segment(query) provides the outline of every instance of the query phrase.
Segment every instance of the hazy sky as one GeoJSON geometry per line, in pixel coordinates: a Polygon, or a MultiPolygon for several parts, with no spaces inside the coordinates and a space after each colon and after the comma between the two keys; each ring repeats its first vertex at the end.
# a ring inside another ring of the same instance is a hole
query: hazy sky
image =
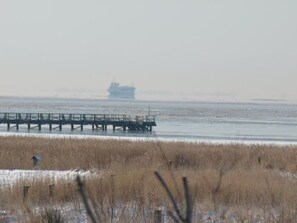
{"type": "Polygon", "coordinates": [[[257,98],[297,99],[297,0],[207,0],[203,1],[195,0],[178,1],[174,0],[110,0],[106,1],[92,0],[52,0],[48,1],[36,0],[1,0],[0,5],[0,95],[42,95],[55,96],[63,93],[95,95],[104,93],[113,79],[123,84],[134,83],[138,93],[171,92],[174,96],[191,97],[207,97],[211,95],[240,99],[257,98]]]}

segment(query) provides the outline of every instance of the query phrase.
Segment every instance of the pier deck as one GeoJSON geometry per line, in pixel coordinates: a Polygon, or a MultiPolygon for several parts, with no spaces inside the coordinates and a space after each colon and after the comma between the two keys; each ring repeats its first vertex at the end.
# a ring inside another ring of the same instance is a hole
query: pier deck
{"type": "Polygon", "coordinates": [[[37,127],[40,132],[42,125],[48,125],[50,131],[57,128],[61,131],[63,125],[71,125],[71,131],[79,127],[82,131],[84,126],[88,125],[92,126],[92,130],[98,130],[107,131],[108,126],[112,126],[113,131],[120,129],[124,131],[128,130],[131,131],[152,131],[152,127],[156,126],[155,115],[137,116],[131,117],[131,116],[115,114],[70,114],[48,113],[18,113],[2,112],[0,115],[0,124],[7,124],[7,129],[14,127],[18,130],[20,125],[27,125],[28,129],[29,130],[37,127]]]}

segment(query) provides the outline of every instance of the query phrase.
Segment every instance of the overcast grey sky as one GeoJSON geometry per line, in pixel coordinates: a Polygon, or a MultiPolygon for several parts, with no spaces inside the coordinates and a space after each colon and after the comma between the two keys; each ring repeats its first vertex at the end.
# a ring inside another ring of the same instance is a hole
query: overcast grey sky
{"type": "Polygon", "coordinates": [[[104,93],[113,79],[123,84],[135,84],[139,95],[143,92],[171,92],[177,96],[181,93],[183,97],[221,95],[238,99],[259,98],[297,99],[297,27],[297,0],[207,0],[203,1],[195,0],[178,1],[174,0],[110,0],[106,1],[92,0],[52,0],[48,1],[34,0],[1,0],[0,5],[0,95],[59,95],[63,92],[85,92],[95,95],[104,93]]]}

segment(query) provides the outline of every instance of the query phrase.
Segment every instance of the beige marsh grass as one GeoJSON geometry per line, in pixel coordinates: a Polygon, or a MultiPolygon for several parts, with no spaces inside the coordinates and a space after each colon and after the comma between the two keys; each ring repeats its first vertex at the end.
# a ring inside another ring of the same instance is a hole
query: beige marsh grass
{"type": "MultiPolygon", "coordinates": [[[[138,222],[134,219],[145,218],[140,214],[147,210],[153,210],[161,207],[170,209],[170,203],[165,192],[154,175],[154,171],[159,171],[172,189],[177,200],[181,205],[183,201],[182,184],[181,180],[182,176],[187,176],[189,181],[195,208],[201,212],[210,210],[220,212],[228,220],[228,214],[237,213],[238,217],[248,222],[253,220],[253,214],[247,214],[249,210],[260,215],[265,222],[281,222],[280,219],[288,222],[296,220],[297,194],[297,146],[245,145],[236,144],[226,145],[216,145],[174,142],[138,142],[114,140],[78,139],[58,139],[19,137],[0,137],[0,169],[32,169],[32,155],[38,152],[42,157],[40,169],[47,170],[61,170],[78,169],[91,170],[98,173],[97,177],[90,178],[86,182],[86,188],[91,202],[98,216],[104,219],[110,219],[110,208],[121,208],[122,212],[129,207],[133,207],[138,215],[133,215],[132,221],[138,222]],[[261,210],[259,214],[254,210],[261,210]],[[270,214],[271,210],[275,214],[270,214]]],[[[50,199],[48,193],[48,185],[53,183],[45,180],[33,182],[30,189],[30,206],[49,204],[47,203],[63,205],[70,202],[80,206],[79,198],[75,182],[56,182],[54,197],[50,199]]],[[[8,210],[16,210],[22,206],[22,181],[10,188],[0,190],[0,208],[8,210]]],[[[200,222],[197,217],[195,222],[200,222]]]]}

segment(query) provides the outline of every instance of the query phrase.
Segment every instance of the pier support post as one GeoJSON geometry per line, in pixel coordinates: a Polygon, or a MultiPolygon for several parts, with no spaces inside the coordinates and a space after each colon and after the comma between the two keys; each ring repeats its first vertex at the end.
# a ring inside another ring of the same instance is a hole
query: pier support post
{"type": "Polygon", "coordinates": [[[71,125],[71,131],[75,130],[74,129],[74,125],[72,123],[71,125]]]}
{"type": "Polygon", "coordinates": [[[52,131],[52,124],[49,125],[49,130],[52,131]]]}
{"type": "Polygon", "coordinates": [[[114,124],[113,126],[113,130],[114,132],[116,128],[114,124]]]}
{"type": "Polygon", "coordinates": [[[83,131],[83,124],[81,124],[81,131],[83,131]]]}
{"type": "Polygon", "coordinates": [[[96,130],[98,130],[99,129],[99,125],[98,124],[94,125],[96,126],[96,130]]]}
{"type": "Polygon", "coordinates": [[[105,125],[104,130],[107,131],[107,125],[105,125]]]}
{"type": "Polygon", "coordinates": [[[41,131],[41,124],[38,124],[38,130],[41,131]]]}
{"type": "Polygon", "coordinates": [[[104,127],[106,126],[102,125],[102,131],[104,131],[104,127]]]}
{"type": "Polygon", "coordinates": [[[152,126],[150,126],[149,131],[152,132],[152,126]]]}
{"type": "Polygon", "coordinates": [[[24,186],[23,189],[23,202],[25,203],[27,200],[30,186],[24,186]]]}
{"type": "Polygon", "coordinates": [[[92,131],[94,131],[94,127],[95,128],[93,124],[92,126],[92,131]]]}
{"type": "Polygon", "coordinates": [[[126,131],[126,126],[123,126],[123,129],[125,133],[126,131]]]}
{"type": "Polygon", "coordinates": [[[16,124],[16,130],[19,130],[19,124],[16,124]]]}
{"type": "Polygon", "coordinates": [[[62,131],[62,124],[59,124],[59,130],[62,131]]]}
{"type": "Polygon", "coordinates": [[[28,124],[28,130],[30,130],[30,124],[28,124]]]}
{"type": "Polygon", "coordinates": [[[52,200],[54,196],[54,187],[55,185],[54,184],[50,184],[49,187],[49,196],[50,200],[52,200]]]}
{"type": "Polygon", "coordinates": [[[10,123],[8,123],[7,126],[7,130],[10,130],[10,123]]]}
{"type": "Polygon", "coordinates": [[[160,210],[155,210],[154,213],[154,223],[162,223],[162,211],[160,210]]]}

